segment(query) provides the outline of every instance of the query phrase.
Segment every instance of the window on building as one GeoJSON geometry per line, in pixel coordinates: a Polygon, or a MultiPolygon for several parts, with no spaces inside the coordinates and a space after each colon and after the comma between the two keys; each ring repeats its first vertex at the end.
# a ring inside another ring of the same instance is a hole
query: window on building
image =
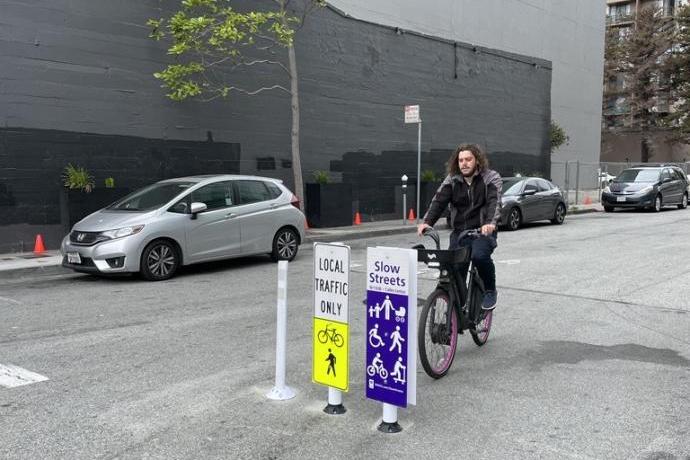
{"type": "Polygon", "coordinates": [[[274,170],[276,169],[276,165],[275,158],[273,157],[261,157],[257,158],[257,170],[274,170]]]}

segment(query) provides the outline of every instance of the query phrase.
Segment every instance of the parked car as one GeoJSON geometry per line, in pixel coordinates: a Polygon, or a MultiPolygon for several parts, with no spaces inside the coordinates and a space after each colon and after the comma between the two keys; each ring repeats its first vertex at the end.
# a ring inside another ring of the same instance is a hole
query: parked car
{"type": "Polygon", "coordinates": [[[145,279],[157,281],[171,278],[180,266],[213,260],[267,253],[274,260],[293,260],[304,237],[305,217],[299,208],[299,200],[278,180],[264,177],[231,175],[210,175],[178,178],[161,181],[139,190],[77,222],[62,242],[63,266],[81,272],[107,274],[139,272],[145,279]]]}
{"type": "Polygon", "coordinates": [[[549,220],[554,224],[559,225],[563,223],[568,209],[565,193],[551,182],[545,179],[533,177],[505,177],[503,182],[502,206],[500,224],[510,230],[517,230],[523,223],[544,220],[549,220]]]}
{"type": "Polygon", "coordinates": [[[656,166],[654,167],[636,167],[626,169],[608,186],[603,189],[601,200],[605,212],[612,212],[616,208],[626,208],[651,209],[657,212],[667,205],[676,205],[681,209],[685,209],[688,204],[689,185],[687,177],[683,170],[675,166],[656,166]]]}

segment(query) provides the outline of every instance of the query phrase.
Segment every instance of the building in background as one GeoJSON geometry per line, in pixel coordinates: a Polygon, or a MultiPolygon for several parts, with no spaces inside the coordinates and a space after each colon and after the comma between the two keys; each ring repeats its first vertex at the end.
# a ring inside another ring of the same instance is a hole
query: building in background
{"type": "MultiPolygon", "coordinates": [[[[302,168],[307,183],[315,170],[326,170],[333,180],[353,184],[352,211],[359,210],[364,217],[382,219],[400,215],[398,189],[403,173],[416,182],[416,129],[403,123],[403,105],[419,104],[424,125],[422,141],[422,169],[442,174],[447,156],[459,142],[474,141],[487,147],[493,166],[503,174],[534,173],[559,180],[564,160],[598,161],[604,21],[600,1],[550,2],[539,0],[511,0],[480,2],[472,0],[398,1],[335,0],[309,18],[295,40],[300,81],[302,168]],[[549,150],[549,123],[552,118],[566,129],[571,141],[552,156],[549,150]]],[[[169,62],[164,45],[149,40],[146,19],[159,17],[177,2],[79,0],[38,2],[0,2],[3,29],[0,38],[0,212],[0,252],[30,248],[36,233],[43,233],[48,247],[54,247],[69,226],[68,203],[85,197],[70,198],[60,183],[63,169],[69,163],[87,168],[94,175],[98,191],[110,177],[118,188],[130,190],[163,178],[202,173],[257,174],[281,178],[291,187],[289,96],[267,92],[254,96],[233,95],[229,101],[179,103],[168,100],[152,74],[169,62]]],[[[265,70],[238,75],[239,83],[251,84],[262,78],[280,78],[265,70]]],[[[234,4],[268,6],[269,0],[243,0],[234,4]]]]}
{"type": "MultiPolygon", "coordinates": [[[[374,22],[413,30],[450,39],[532,56],[550,61],[552,69],[551,102],[551,118],[567,131],[569,142],[551,155],[550,177],[559,184],[564,184],[565,161],[577,161],[593,170],[590,175],[595,178],[600,151],[602,99],[601,88],[603,68],[605,22],[603,12],[606,5],[600,0],[554,1],[532,0],[436,0],[432,2],[421,2],[414,0],[331,0],[331,3],[351,15],[374,22]]],[[[486,143],[489,151],[497,149],[492,138],[478,140],[486,143]]],[[[458,138],[471,140],[469,133],[459,131],[458,138]]]]}
{"type": "MultiPolygon", "coordinates": [[[[627,99],[627,93],[623,77],[619,75],[604,83],[604,93],[602,119],[602,137],[601,160],[605,162],[641,162],[641,132],[631,125],[633,115],[627,99]]],[[[617,35],[625,35],[636,26],[636,12],[648,7],[661,9],[663,16],[672,18],[679,7],[688,3],[687,0],[606,0],[606,28],[617,35]]],[[[653,160],[659,162],[690,162],[690,146],[668,142],[670,136],[667,131],[659,129],[653,135],[655,150],[653,160]]],[[[655,107],[656,112],[666,114],[673,108],[667,96],[660,97],[655,107]]]]}

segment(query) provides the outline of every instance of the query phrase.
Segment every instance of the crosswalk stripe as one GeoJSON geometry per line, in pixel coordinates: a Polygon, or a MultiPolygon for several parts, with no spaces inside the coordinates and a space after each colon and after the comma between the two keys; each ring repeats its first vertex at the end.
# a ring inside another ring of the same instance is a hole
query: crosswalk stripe
{"type": "Polygon", "coordinates": [[[0,386],[11,388],[30,384],[49,380],[48,377],[35,373],[14,365],[6,365],[0,364],[0,386]]]}

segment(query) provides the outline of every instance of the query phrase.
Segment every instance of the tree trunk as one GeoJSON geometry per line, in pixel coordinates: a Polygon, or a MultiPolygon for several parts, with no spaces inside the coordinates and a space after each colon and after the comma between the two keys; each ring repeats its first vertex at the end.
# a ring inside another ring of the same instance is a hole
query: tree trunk
{"type": "Polygon", "coordinates": [[[304,192],[301,163],[299,138],[300,134],[300,117],[299,96],[298,81],[297,66],[294,45],[294,43],[288,47],[288,51],[290,75],[291,97],[292,120],[291,137],[292,163],[294,181],[295,193],[300,202],[301,208],[305,211],[304,192]]]}
{"type": "Polygon", "coordinates": [[[642,133],[641,146],[641,161],[647,164],[654,155],[652,141],[648,133],[642,133]]]}

